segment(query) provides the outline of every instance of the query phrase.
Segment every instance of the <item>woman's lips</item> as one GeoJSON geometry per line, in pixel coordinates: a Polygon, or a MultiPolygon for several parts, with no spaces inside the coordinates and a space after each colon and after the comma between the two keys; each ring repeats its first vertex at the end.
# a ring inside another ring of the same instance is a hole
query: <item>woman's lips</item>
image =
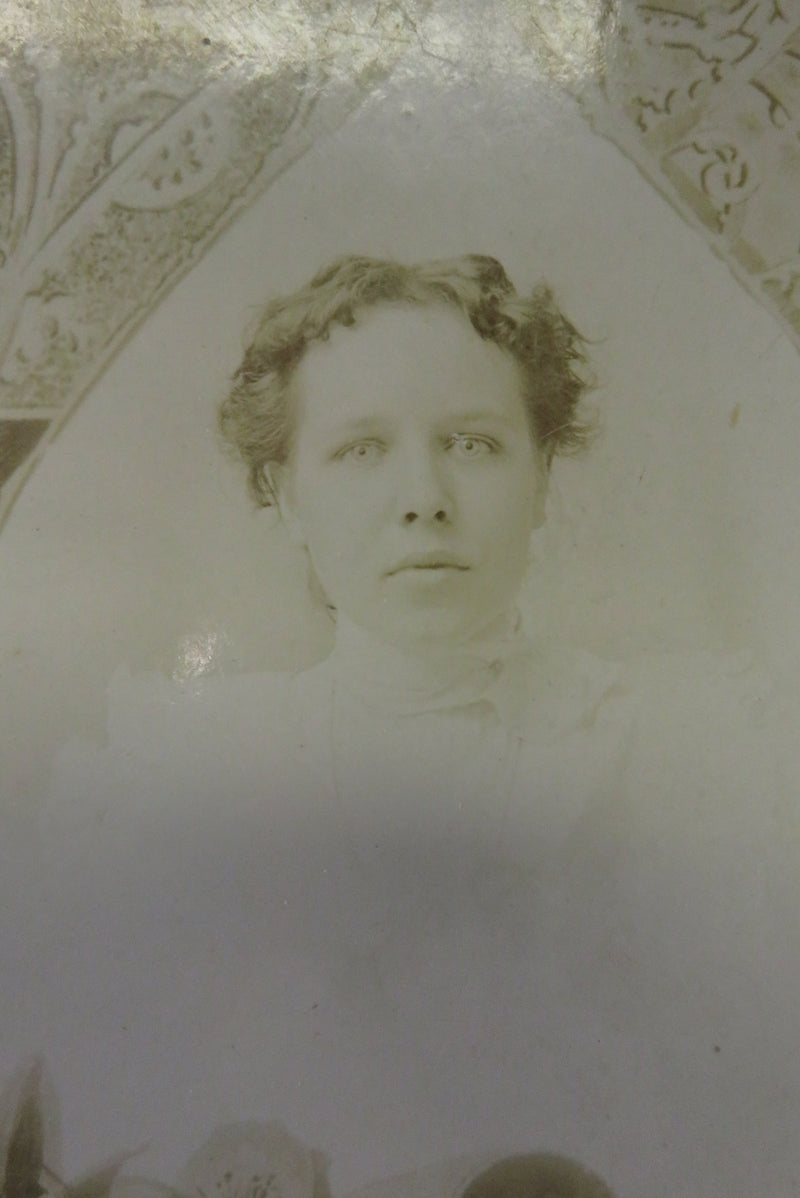
{"type": "Polygon", "coordinates": [[[428,554],[414,554],[402,559],[386,572],[390,576],[410,571],[425,572],[450,571],[467,571],[470,567],[460,560],[438,553],[430,553],[428,554]]]}

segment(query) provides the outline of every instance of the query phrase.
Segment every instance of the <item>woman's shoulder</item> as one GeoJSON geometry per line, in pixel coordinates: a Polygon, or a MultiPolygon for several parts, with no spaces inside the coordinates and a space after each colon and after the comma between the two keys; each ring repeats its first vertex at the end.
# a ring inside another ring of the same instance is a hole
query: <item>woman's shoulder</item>
{"type": "Polygon", "coordinates": [[[110,743],[124,744],[157,742],[162,732],[172,733],[181,728],[199,728],[223,719],[230,732],[238,720],[246,721],[248,712],[252,712],[254,721],[266,713],[273,719],[286,710],[286,701],[292,686],[292,674],[273,671],[223,673],[186,679],[155,672],[133,674],[127,667],[121,667],[112,677],[107,688],[107,736],[110,743]]]}
{"type": "Polygon", "coordinates": [[[618,661],[598,655],[585,648],[565,643],[548,643],[534,642],[530,654],[524,737],[526,741],[537,743],[543,740],[560,740],[574,733],[584,732],[600,723],[619,723],[625,720],[631,688],[625,676],[624,666],[618,661]]]}
{"type": "Polygon", "coordinates": [[[564,663],[562,693],[566,699],[571,693],[576,716],[585,729],[598,720],[618,724],[622,721],[630,726],[631,746],[646,746],[678,765],[696,750],[708,763],[716,750],[725,755],[749,738],[763,739],[764,734],[785,722],[785,707],[771,672],[753,650],[745,649],[735,652],[645,652],[618,662],[604,659],[582,650],[567,650],[563,656],[564,663]]]}
{"type": "Polygon", "coordinates": [[[288,786],[286,779],[294,746],[303,739],[293,675],[274,672],[222,675],[183,680],[156,673],[132,673],[127,667],[116,670],[107,687],[105,728],[103,737],[74,737],[57,747],[51,762],[49,784],[41,802],[40,826],[58,839],[99,824],[132,826],[138,821],[156,821],[179,811],[189,816],[225,805],[230,810],[288,786]]]}
{"type": "Polygon", "coordinates": [[[775,686],[768,669],[751,649],[727,653],[679,651],[645,652],[621,660],[603,656],[578,646],[556,645],[541,655],[543,680],[534,685],[534,699],[555,711],[555,721],[567,726],[586,727],[597,718],[616,720],[635,713],[638,723],[647,722],[666,730],[670,727],[693,727],[700,713],[712,718],[719,729],[747,724],[758,726],[776,712],[775,686]]]}
{"type": "Polygon", "coordinates": [[[800,819],[795,814],[800,775],[800,754],[796,752],[797,704],[780,691],[769,668],[750,650],[733,653],[648,653],[623,662],[611,662],[579,649],[565,649],[550,657],[553,667],[545,684],[539,686],[539,710],[534,702],[527,745],[532,752],[528,774],[558,798],[557,809],[564,821],[569,806],[571,826],[588,826],[596,838],[600,820],[605,832],[638,846],[642,860],[657,855],[691,861],[739,853],[743,844],[762,845],[766,856],[800,842],[800,819]]]}

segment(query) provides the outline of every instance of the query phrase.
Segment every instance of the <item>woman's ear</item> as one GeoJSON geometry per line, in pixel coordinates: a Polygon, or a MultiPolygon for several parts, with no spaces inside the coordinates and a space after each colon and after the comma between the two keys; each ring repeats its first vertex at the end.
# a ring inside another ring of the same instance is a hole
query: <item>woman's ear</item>
{"type": "Polygon", "coordinates": [[[306,541],[302,524],[296,512],[292,498],[292,490],[288,470],[285,464],[274,462],[265,467],[265,473],[275,499],[275,503],[291,543],[299,547],[305,547],[306,541]]]}

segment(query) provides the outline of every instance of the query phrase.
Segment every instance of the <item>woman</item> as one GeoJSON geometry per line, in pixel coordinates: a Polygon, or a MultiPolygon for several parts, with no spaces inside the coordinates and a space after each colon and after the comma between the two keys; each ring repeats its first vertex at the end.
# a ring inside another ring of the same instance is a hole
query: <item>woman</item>
{"type": "MultiPolygon", "coordinates": [[[[522,299],[493,259],[476,256],[412,267],[360,258],[341,259],[299,292],[266,307],[221,413],[222,429],[244,459],[257,502],[277,506],[291,536],[307,550],[313,580],[335,623],[335,648],[327,661],[287,681],[275,676],[220,678],[181,696],[171,685],[124,680],[111,688],[108,752],[74,763],[72,795],[97,795],[95,817],[61,843],[57,866],[68,879],[101,861],[116,895],[93,942],[125,943],[133,979],[172,1036],[157,1042],[165,1103],[178,1083],[202,1088],[204,1077],[231,1078],[221,1105],[229,1119],[247,1109],[282,1118],[337,1156],[336,1142],[354,1134],[382,1162],[541,1143],[594,1163],[625,1194],[785,1192],[793,1159],[786,1130],[800,1110],[797,1071],[787,1050],[799,987],[791,905],[774,833],[752,799],[771,771],[769,744],[751,737],[756,692],[738,662],[690,674],[678,663],[653,686],[639,673],[525,638],[516,604],[544,507],[551,462],[587,439],[577,408],[587,384],[584,342],[544,288],[522,299]]],[[[128,971],[98,987],[96,962],[91,990],[124,1009],[128,971]]],[[[65,811],[64,770],[53,810],[65,811]]],[[[76,900],[60,897],[52,909],[74,911],[76,900]]]]}
{"type": "MultiPolygon", "coordinates": [[[[293,540],[307,550],[313,581],[335,621],[335,648],[329,663],[298,681],[301,708],[330,711],[330,731],[308,738],[328,754],[324,773],[352,794],[359,790],[371,811],[420,798],[425,820],[446,819],[455,800],[461,829],[470,812],[496,821],[514,779],[521,748],[583,723],[613,685],[615,672],[602,664],[534,648],[524,637],[516,604],[529,565],[531,538],[543,520],[548,476],[553,456],[581,447],[588,434],[577,409],[587,387],[585,343],[542,286],[528,300],[518,296],[499,262],[475,255],[414,266],[354,257],[340,260],[318,274],[307,287],[266,307],[221,413],[222,431],[247,464],[250,489],[261,506],[277,505],[293,540]]],[[[541,837],[545,835],[546,795],[534,807],[541,837]]]]}

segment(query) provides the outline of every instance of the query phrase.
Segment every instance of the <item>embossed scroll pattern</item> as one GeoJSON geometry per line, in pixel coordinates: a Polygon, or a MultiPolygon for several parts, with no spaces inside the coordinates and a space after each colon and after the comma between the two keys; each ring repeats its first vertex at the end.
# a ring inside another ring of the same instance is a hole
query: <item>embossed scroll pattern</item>
{"type": "MultiPolygon", "coordinates": [[[[39,448],[47,442],[129,334],[236,214],[314,139],[315,120],[331,128],[407,48],[436,33],[436,15],[448,15],[437,0],[391,3],[381,0],[335,5],[326,0],[285,0],[262,11],[282,23],[275,44],[291,29],[296,51],[265,70],[252,40],[231,25],[235,51],[218,58],[195,18],[204,6],[175,5],[169,0],[141,0],[130,9],[151,18],[185,20],[174,45],[139,39],[133,53],[99,53],[102,40],[64,40],[60,58],[23,34],[0,44],[0,485],[0,525],[39,448]]],[[[576,91],[595,129],[618,145],[800,342],[800,222],[796,201],[800,164],[800,16],[793,0],[618,0],[616,7],[608,0],[598,7],[603,29],[603,68],[571,75],[546,36],[552,77],[576,91]]],[[[514,23],[522,53],[535,54],[514,23]]]]}
{"type": "Polygon", "coordinates": [[[800,11],[792,0],[664,0],[663,4],[626,1],[618,12],[617,35],[601,86],[581,97],[596,129],[618,144],[689,222],[695,226],[758,300],[771,308],[800,345],[800,214],[797,199],[800,176],[800,11]]]}
{"type": "Polygon", "coordinates": [[[182,28],[182,43],[177,48],[140,42],[131,52],[98,53],[100,42],[46,53],[31,39],[0,45],[0,484],[0,526],[34,459],[124,341],[230,220],[314,139],[318,122],[328,129],[342,119],[391,64],[387,45],[398,55],[403,50],[403,28],[383,28],[396,18],[378,1],[360,5],[360,19],[370,36],[357,40],[351,27],[339,42],[324,21],[331,21],[330,6],[321,3],[314,27],[320,34],[317,44],[269,63],[259,59],[257,46],[243,45],[216,56],[201,28],[182,28]]]}

